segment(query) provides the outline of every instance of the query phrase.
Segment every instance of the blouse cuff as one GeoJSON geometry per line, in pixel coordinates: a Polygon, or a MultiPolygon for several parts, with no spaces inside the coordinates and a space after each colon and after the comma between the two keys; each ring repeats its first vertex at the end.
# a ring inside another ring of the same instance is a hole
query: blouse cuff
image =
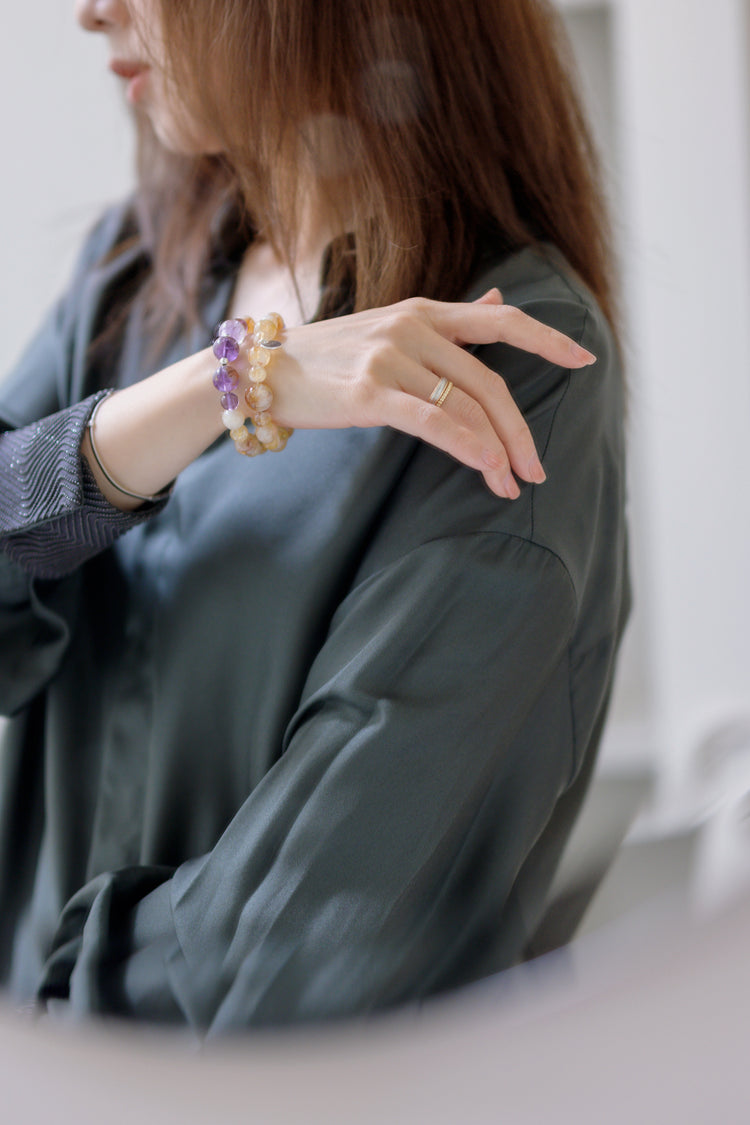
{"type": "Polygon", "coordinates": [[[104,550],[128,530],[148,520],[164,508],[171,491],[133,511],[124,511],[114,506],[103,496],[80,449],[85,428],[97,403],[111,392],[103,391],[69,408],[26,427],[0,434],[0,473],[5,483],[0,502],[0,546],[7,558],[29,576],[47,579],[61,578],[75,570],[90,557],[104,550]]]}

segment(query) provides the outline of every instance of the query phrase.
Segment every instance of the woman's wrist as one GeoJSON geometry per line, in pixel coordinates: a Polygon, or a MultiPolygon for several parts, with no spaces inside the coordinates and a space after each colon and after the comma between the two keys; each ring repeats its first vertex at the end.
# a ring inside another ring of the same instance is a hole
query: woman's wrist
{"type": "Polygon", "coordinates": [[[174,482],[170,482],[170,486],[153,495],[136,493],[117,481],[108,470],[99,452],[96,437],[96,423],[98,414],[104,401],[116,392],[110,389],[97,402],[87,424],[88,437],[87,458],[90,451],[98,472],[117,493],[122,496],[140,503],[149,502],[155,502],[164,498],[169,493],[174,482]]]}
{"type": "Polygon", "coordinates": [[[257,322],[249,318],[236,317],[222,321],[213,340],[213,353],[219,364],[214,375],[213,384],[221,394],[222,420],[238,452],[250,458],[268,451],[282,451],[292,431],[278,426],[271,415],[274,399],[274,395],[268,380],[269,366],[272,357],[282,346],[281,336],[284,330],[284,321],[276,312],[266,314],[257,322]],[[239,367],[246,370],[248,386],[243,390],[239,367]],[[246,421],[251,421],[253,432],[248,431],[246,421]]]}
{"type": "Polygon", "coordinates": [[[209,347],[113,395],[101,403],[97,413],[95,438],[98,457],[94,456],[88,428],[80,447],[103,495],[115,506],[123,510],[133,510],[143,503],[142,499],[126,495],[118,486],[142,496],[151,496],[161,492],[224,431],[211,378],[216,363],[209,347]]]}

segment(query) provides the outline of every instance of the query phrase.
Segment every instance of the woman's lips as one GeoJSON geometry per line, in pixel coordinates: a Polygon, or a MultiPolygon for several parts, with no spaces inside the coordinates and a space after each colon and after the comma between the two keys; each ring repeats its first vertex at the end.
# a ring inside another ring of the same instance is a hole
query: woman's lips
{"type": "Polygon", "coordinates": [[[129,80],[126,95],[129,102],[134,105],[140,99],[148,78],[149,67],[142,63],[124,60],[114,59],[109,62],[109,69],[119,77],[129,80]]]}

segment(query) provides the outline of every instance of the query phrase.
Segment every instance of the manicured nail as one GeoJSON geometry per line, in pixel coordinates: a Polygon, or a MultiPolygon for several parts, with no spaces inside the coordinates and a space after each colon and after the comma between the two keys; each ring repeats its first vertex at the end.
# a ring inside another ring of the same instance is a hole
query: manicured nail
{"type": "Polygon", "coordinates": [[[536,454],[529,460],[528,471],[528,475],[534,483],[542,484],[546,479],[546,474],[540,461],[536,454]]]}
{"type": "Polygon", "coordinates": [[[520,489],[518,486],[512,473],[509,473],[503,481],[503,486],[509,499],[517,499],[520,495],[520,489]]]}
{"type": "Polygon", "coordinates": [[[590,365],[597,362],[597,357],[593,354],[572,341],[571,342],[571,351],[576,360],[580,363],[590,365]]]}

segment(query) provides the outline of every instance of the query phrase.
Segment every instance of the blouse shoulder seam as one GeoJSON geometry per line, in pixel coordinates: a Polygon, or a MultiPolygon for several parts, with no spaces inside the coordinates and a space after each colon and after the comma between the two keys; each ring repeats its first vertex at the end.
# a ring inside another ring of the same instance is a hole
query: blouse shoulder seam
{"type": "MultiPolygon", "coordinates": [[[[427,546],[444,542],[466,540],[488,537],[500,539],[514,540],[536,548],[557,562],[566,577],[571,591],[576,617],[579,610],[579,598],[570,572],[563,558],[551,547],[533,538],[505,530],[484,529],[476,532],[471,531],[458,533],[454,535],[442,535],[422,541],[397,559],[393,559],[394,563],[402,562],[416,552],[427,546]]],[[[387,566],[379,569],[387,569],[387,566]]]]}

